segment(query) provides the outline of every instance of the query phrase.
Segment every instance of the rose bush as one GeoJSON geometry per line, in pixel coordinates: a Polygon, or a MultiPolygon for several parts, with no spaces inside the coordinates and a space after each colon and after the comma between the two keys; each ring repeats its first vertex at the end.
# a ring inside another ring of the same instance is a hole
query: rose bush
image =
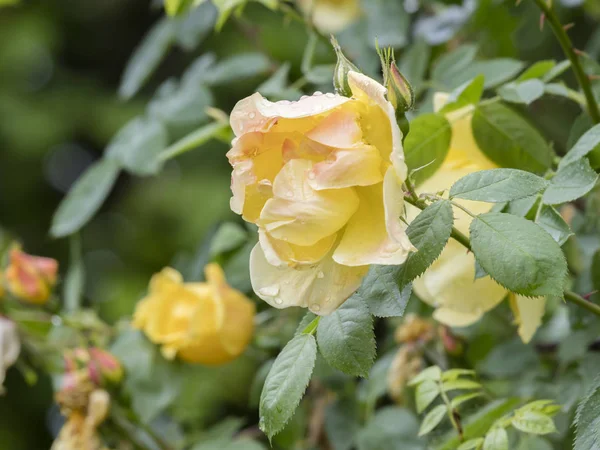
{"type": "Polygon", "coordinates": [[[404,206],[402,184],[407,175],[400,130],[396,122],[394,108],[386,98],[386,88],[363,74],[351,71],[348,76],[353,98],[318,92],[297,102],[270,102],[257,93],[239,102],[231,113],[231,126],[236,136],[227,157],[233,167],[231,209],[259,227],[259,242],[251,253],[250,268],[252,284],[258,296],[276,308],[303,306],[320,315],[330,314],[358,288],[370,264],[398,265],[404,262],[409,252],[415,250],[405,233],[404,206]]]}

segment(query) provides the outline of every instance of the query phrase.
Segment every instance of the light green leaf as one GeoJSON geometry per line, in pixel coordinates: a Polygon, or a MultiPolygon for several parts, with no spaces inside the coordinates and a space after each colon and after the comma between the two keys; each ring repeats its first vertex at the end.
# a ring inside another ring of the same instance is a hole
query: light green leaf
{"type": "Polygon", "coordinates": [[[425,380],[417,385],[415,393],[417,412],[420,413],[424,411],[437,397],[440,393],[440,389],[438,383],[434,381],[430,380],[425,380]]]}
{"type": "Polygon", "coordinates": [[[553,400],[538,400],[529,403],[518,409],[518,411],[530,411],[537,412],[541,413],[545,415],[552,416],[561,410],[561,406],[556,404],[555,404],[553,400]]]}
{"type": "Polygon", "coordinates": [[[483,75],[485,78],[485,88],[487,89],[495,87],[515,77],[524,67],[524,63],[520,61],[508,58],[498,58],[484,61],[477,61],[467,68],[463,75],[464,79],[469,79],[477,75],[483,75]]]}
{"type": "Polygon", "coordinates": [[[209,253],[211,257],[237,249],[248,240],[248,234],[242,225],[232,222],[226,222],[219,227],[212,239],[209,253]]]}
{"type": "Polygon", "coordinates": [[[550,234],[560,247],[565,243],[570,236],[574,234],[571,230],[569,226],[554,207],[546,205],[542,205],[540,211],[535,220],[536,223],[550,234]]]}
{"type": "Polygon", "coordinates": [[[390,47],[399,48],[406,45],[408,32],[410,24],[410,17],[401,3],[395,1],[377,0],[370,0],[360,2],[366,16],[367,26],[367,41],[371,43],[378,42],[381,47],[390,47]]]}
{"type": "Polygon", "coordinates": [[[571,65],[570,60],[564,60],[556,65],[550,70],[542,77],[542,81],[546,82],[546,83],[551,81],[555,78],[559,76],[567,70],[568,70],[571,65]]]}
{"type": "Polygon", "coordinates": [[[189,127],[198,125],[207,119],[205,111],[213,102],[213,97],[210,91],[202,85],[180,84],[173,80],[169,80],[162,84],[148,106],[148,111],[149,115],[168,125],[181,126],[189,127]]]}
{"type": "Polygon", "coordinates": [[[559,164],[559,169],[576,161],[584,157],[594,150],[600,150],[600,123],[591,128],[581,136],[565,156],[561,160],[559,164]]]}
{"type": "Polygon", "coordinates": [[[532,79],[537,79],[541,78],[545,75],[556,66],[556,62],[553,60],[543,60],[535,63],[524,71],[517,79],[517,81],[524,81],[532,79]]]}
{"type": "Polygon", "coordinates": [[[151,118],[142,118],[138,117],[127,123],[117,134],[111,141],[105,153],[105,157],[117,161],[127,170],[133,174],[142,176],[156,174],[162,166],[162,161],[157,157],[167,146],[167,132],[163,124],[158,120],[151,118]]]}
{"type": "Polygon", "coordinates": [[[479,75],[474,78],[466,82],[451,92],[447,102],[439,113],[445,114],[469,105],[477,104],[481,98],[484,88],[484,83],[485,81],[483,75],[479,75]]]}
{"type": "Polygon", "coordinates": [[[271,63],[267,57],[261,53],[256,52],[254,53],[245,53],[231,56],[217,63],[205,77],[205,83],[209,85],[225,85],[233,82],[267,73],[271,67],[271,63]]]}
{"type": "Polygon", "coordinates": [[[500,427],[493,428],[486,434],[485,439],[483,446],[483,450],[508,450],[508,435],[505,429],[500,427]]]}
{"type": "Polygon", "coordinates": [[[436,84],[448,90],[454,89],[471,78],[464,79],[463,72],[473,63],[477,50],[477,46],[470,44],[459,47],[451,52],[442,54],[435,63],[432,70],[432,79],[436,84]]]}
{"type": "Polygon", "coordinates": [[[484,440],[483,438],[476,438],[467,441],[461,444],[460,445],[457,449],[458,450],[476,450],[480,449],[483,444],[484,440]]]}
{"type": "Polygon", "coordinates": [[[462,376],[474,377],[476,373],[474,370],[464,369],[458,368],[456,369],[451,369],[443,372],[442,375],[442,379],[443,381],[447,381],[454,380],[462,376]]]}
{"type": "Polygon", "coordinates": [[[501,87],[498,91],[499,95],[506,101],[516,103],[524,104],[528,105],[543,96],[545,89],[544,83],[537,79],[530,79],[525,81],[508,83],[501,87]]]}
{"type": "Polygon", "coordinates": [[[598,175],[591,167],[587,159],[579,159],[569,164],[562,166],[551,180],[549,186],[544,193],[542,200],[545,204],[554,205],[569,202],[581,197],[593,189],[598,179],[598,175]]]}
{"type": "Polygon", "coordinates": [[[538,412],[530,411],[525,411],[523,412],[517,412],[512,419],[512,425],[519,430],[528,433],[540,435],[548,434],[557,431],[553,421],[549,416],[538,412]]]}
{"type": "Polygon", "coordinates": [[[449,194],[450,198],[460,198],[470,200],[498,203],[510,201],[532,196],[546,188],[548,184],[547,180],[529,172],[515,169],[490,169],[469,174],[460,179],[452,186],[449,194]]]}
{"type": "Polygon", "coordinates": [[[442,164],[448,152],[452,135],[451,126],[445,117],[441,115],[431,113],[421,115],[414,119],[410,123],[410,130],[404,141],[404,151],[408,168],[412,171],[419,169],[413,176],[417,185],[421,183],[434,174],[442,164]]]}
{"type": "Polygon", "coordinates": [[[522,217],[528,217],[528,215],[534,206],[541,197],[537,195],[532,195],[532,196],[508,202],[503,210],[497,212],[505,212],[514,215],[522,217]]]}
{"type": "Polygon", "coordinates": [[[424,39],[418,37],[402,54],[398,64],[399,70],[406,78],[412,86],[415,92],[420,92],[422,85],[428,66],[431,53],[431,48],[424,39]]]}
{"type": "Polygon", "coordinates": [[[458,389],[463,390],[481,389],[482,386],[478,383],[474,381],[470,380],[462,379],[452,380],[446,381],[442,383],[442,388],[445,392],[458,389]]]}
{"type": "Polygon", "coordinates": [[[425,417],[419,430],[419,436],[423,436],[427,434],[431,431],[442,421],[446,414],[447,410],[445,405],[438,405],[429,412],[425,417]]]}
{"type": "Polygon", "coordinates": [[[209,1],[204,1],[202,4],[181,18],[176,19],[178,22],[176,28],[176,38],[178,45],[187,51],[192,51],[197,48],[204,39],[213,31],[217,17],[217,11],[214,5],[209,1]]]}
{"type": "Polygon", "coordinates": [[[398,279],[399,266],[391,266],[371,265],[368,272],[355,296],[360,297],[368,307],[372,314],[378,317],[398,317],[403,315],[411,295],[412,289],[412,285],[408,284],[404,286],[400,285],[398,279]]]}
{"type": "Polygon", "coordinates": [[[457,396],[451,400],[451,404],[452,408],[457,408],[462,404],[475,398],[479,397],[483,395],[483,392],[475,392],[477,393],[473,393],[465,394],[457,396]]]}
{"type": "Polygon", "coordinates": [[[427,368],[422,371],[408,382],[408,386],[413,386],[423,382],[427,380],[432,381],[437,381],[441,380],[442,374],[441,369],[437,366],[432,366],[427,368]]]}
{"type": "Polygon", "coordinates": [[[529,296],[555,295],[561,296],[567,271],[566,260],[560,248],[550,235],[537,225],[525,219],[505,213],[487,213],[476,217],[472,222],[470,228],[471,245],[476,258],[487,273],[500,284],[513,292],[529,296]]]}
{"type": "Polygon", "coordinates": [[[593,384],[586,394],[582,401],[578,405],[574,422],[575,426],[575,439],[574,450],[600,450],[600,377],[597,377],[593,384]]]}
{"type": "Polygon", "coordinates": [[[373,320],[368,308],[361,298],[357,296],[352,296],[330,315],[321,318],[317,329],[317,339],[320,351],[329,365],[350,375],[366,377],[374,361],[376,354],[376,346],[373,328],[373,320]]]}
{"type": "Polygon", "coordinates": [[[256,90],[265,96],[275,99],[280,99],[291,100],[300,97],[301,93],[298,89],[290,87],[288,81],[291,64],[287,62],[280,66],[278,70],[268,79],[259,86],[256,90]]]}
{"type": "Polygon", "coordinates": [[[552,164],[553,152],[541,134],[524,119],[508,107],[496,102],[478,106],[475,111],[472,121],[473,135],[479,147],[489,158],[501,167],[510,167],[537,173],[543,173],[552,164]]]}
{"type": "Polygon", "coordinates": [[[120,171],[119,163],[106,158],[92,164],[79,178],[60,204],[53,217],[50,233],[54,238],[64,237],[76,232],[87,223],[100,207],[108,195],[114,184],[120,171]]]}
{"type": "Polygon", "coordinates": [[[170,48],[175,39],[175,23],[165,18],[156,23],[144,38],[141,43],[135,50],[124,71],[122,79],[119,88],[119,95],[126,99],[133,97],[141,88],[159,64],[170,48]]]}
{"type": "Polygon", "coordinates": [[[70,257],[69,266],[63,284],[63,299],[65,312],[73,312],[80,308],[83,293],[85,278],[85,269],[82,254],[80,235],[71,235],[69,242],[70,257]]]}
{"type": "Polygon", "coordinates": [[[277,357],[265,382],[261,396],[259,411],[260,418],[259,425],[261,430],[270,438],[280,431],[292,416],[301,399],[310,380],[316,359],[317,351],[316,341],[311,334],[302,334],[295,337],[288,343],[277,357]]]}

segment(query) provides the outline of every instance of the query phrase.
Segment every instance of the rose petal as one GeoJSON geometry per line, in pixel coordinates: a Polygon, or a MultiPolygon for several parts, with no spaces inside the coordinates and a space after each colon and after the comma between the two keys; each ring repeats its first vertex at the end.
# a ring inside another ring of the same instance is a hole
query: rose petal
{"type": "Polygon", "coordinates": [[[511,305],[518,326],[518,333],[524,343],[529,343],[542,322],[545,311],[546,297],[535,297],[531,298],[520,295],[510,294],[511,298],[511,305]]]}
{"type": "Polygon", "coordinates": [[[275,266],[287,266],[294,267],[300,264],[313,264],[324,258],[330,251],[337,239],[337,233],[322,239],[312,246],[300,246],[276,239],[271,236],[265,231],[259,229],[259,242],[269,263],[275,266]]]}
{"type": "Polygon", "coordinates": [[[343,148],[348,148],[361,141],[362,135],[362,131],[359,125],[359,118],[357,112],[350,110],[342,110],[333,112],[319,123],[318,125],[306,133],[306,137],[321,144],[332,147],[343,148]]]}
{"type": "Polygon", "coordinates": [[[251,252],[250,261],[250,275],[253,288],[257,295],[272,306],[279,309],[294,306],[308,307],[314,313],[320,315],[326,315],[331,313],[357,290],[368,270],[367,266],[355,267],[348,267],[337,264],[328,256],[322,259],[318,264],[311,266],[299,266],[295,268],[272,266],[267,260],[261,246],[257,244],[251,252]]]}

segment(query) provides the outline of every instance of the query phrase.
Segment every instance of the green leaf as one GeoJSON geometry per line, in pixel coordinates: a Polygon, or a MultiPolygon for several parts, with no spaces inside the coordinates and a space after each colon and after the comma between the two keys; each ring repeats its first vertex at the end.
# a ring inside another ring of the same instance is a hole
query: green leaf
{"type": "Polygon", "coordinates": [[[283,429],[285,425],[292,416],[301,399],[310,380],[316,359],[317,351],[316,341],[311,334],[302,334],[293,338],[284,348],[278,356],[271,369],[265,383],[261,397],[259,410],[260,420],[259,425],[261,430],[270,438],[283,429]]]}
{"type": "Polygon", "coordinates": [[[510,201],[532,196],[546,188],[548,184],[547,180],[529,172],[515,169],[492,169],[475,172],[467,175],[458,180],[452,187],[449,194],[450,198],[460,198],[470,200],[498,203],[510,201]]]}
{"type": "Polygon", "coordinates": [[[437,381],[441,380],[442,374],[441,369],[437,366],[432,366],[427,368],[422,371],[408,382],[408,386],[413,386],[428,380],[431,381],[437,381]]]}
{"type": "Polygon", "coordinates": [[[524,63],[520,61],[508,58],[499,58],[483,61],[477,61],[468,67],[463,76],[466,80],[478,75],[482,74],[485,78],[485,88],[487,89],[495,87],[515,77],[524,67],[524,63]]]}
{"type": "Polygon", "coordinates": [[[120,170],[119,163],[106,158],[92,164],[77,181],[61,202],[53,217],[50,233],[53,237],[59,238],[67,236],[81,229],[91,218],[101,206],[115,183],[120,170]]]}
{"type": "Polygon", "coordinates": [[[477,393],[473,393],[465,394],[457,396],[451,400],[451,405],[453,409],[457,408],[462,404],[475,398],[479,397],[483,395],[483,392],[475,392],[477,393]]]}
{"type": "Polygon", "coordinates": [[[569,151],[562,159],[559,164],[559,169],[576,161],[579,160],[595,150],[600,150],[600,123],[591,128],[581,136],[569,151]]]}
{"type": "Polygon", "coordinates": [[[417,185],[421,183],[434,174],[442,164],[448,152],[452,135],[451,125],[443,115],[433,114],[423,114],[414,119],[410,123],[410,130],[404,141],[404,151],[408,168],[412,171],[419,169],[413,176],[417,185]]]}
{"type": "Polygon", "coordinates": [[[160,121],[150,118],[141,118],[139,117],[132,120],[123,127],[111,141],[106,151],[106,158],[112,159],[119,162],[123,167],[133,174],[142,176],[156,174],[162,166],[162,161],[157,157],[167,146],[167,132],[164,126],[160,121]]]}
{"type": "Polygon", "coordinates": [[[63,287],[63,295],[64,309],[68,312],[73,312],[80,308],[84,288],[85,276],[85,269],[82,254],[80,235],[72,235],[69,241],[70,258],[68,270],[65,276],[63,287]]]}
{"type": "Polygon", "coordinates": [[[567,70],[568,70],[571,65],[570,60],[564,60],[556,65],[550,70],[542,77],[542,81],[546,82],[550,82],[555,78],[559,76],[567,70]]]}
{"type": "Polygon", "coordinates": [[[545,89],[544,83],[537,79],[525,80],[527,81],[507,83],[498,90],[499,95],[506,101],[514,103],[524,104],[528,105],[543,96],[545,89]]]}
{"type": "Polygon", "coordinates": [[[415,393],[417,412],[420,413],[424,411],[437,397],[440,393],[440,388],[437,382],[430,380],[425,380],[417,385],[415,393]]]}
{"type": "Polygon", "coordinates": [[[366,304],[357,296],[352,296],[330,315],[321,318],[317,329],[317,339],[320,351],[329,365],[350,375],[366,377],[374,361],[376,354],[376,346],[373,328],[373,319],[366,304]]]}
{"type": "Polygon", "coordinates": [[[379,0],[369,0],[361,3],[363,9],[366,17],[367,27],[367,41],[371,43],[378,42],[381,47],[389,47],[400,48],[407,44],[407,34],[409,30],[410,22],[410,17],[401,3],[393,1],[379,0]]]}
{"type": "Polygon", "coordinates": [[[597,377],[593,384],[586,394],[582,401],[578,405],[574,422],[575,428],[575,439],[574,450],[600,450],[600,377],[597,377]]]}
{"type": "Polygon", "coordinates": [[[372,314],[378,317],[398,317],[403,315],[412,292],[412,285],[401,286],[398,281],[398,276],[399,266],[391,266],[371,265],[368,272],[355,296],[361,298],[368,307],[372,314]]]}
{"type": "Polygon", "coordinates": [[[406,78],[413,87],[414,92],[420,92],[425,75],[428,67],[431,54],[431,48],[423,38],[417,37],[413,43],[403,53],[398,63],[399,70],[406,78]]]}
{"type": "Polygon", "coordinates": [[[450,52],[442,54],[435,63],[432,70],[432,80],[443,88],[450,90],[459,86],[470,78],[464,79],[463,76],[464,71],[471,65],[475,57],[477,50],[475,45],[469,44],[461,46],[450,52]]]}
{"type": "Polygon", "coordinates": [[[213,31],[217,17],[217,11],[212,2],[206,1],[192,11],[181,18],[176,20],[178,21],[176,28],[176,36],[177,44],[185,50],[190,51],[195,50],[206,37],[213,31]]]}
{"type": "Polygon", "coordinates": [[[419,436],[423,436],[427,434],[435,428],[442,420],[446,416],[447,410],[445,405],[438,405],[429,412],[425,417],[419,430],[419,436]]]}
{"type": "MultiPolygon", "coordinates": [[[[417,436],[419,425],[418,420],[411,411],[405,408],[388,406],[380,409],[373,415],[362,430],[359,431],[356,444],[358,450],[426,450],[426,442],[417,436]]],[[[341,450],[334,446],[333,450],[341,450]]]]}
{"type": "Polygon", "coordinates": [[[269,98],[291,100],[300,97],[302,94],[298,89],[290,87],[288,82],[291,65],[288,61],[280,66],[276,72],[268,79],[259,86],[256,91],[269,98]]]}
{"type": "Polygon", "coordinates": [[[525,219],[505,213],[487,213],[474,218],[470,227],[471,246],[476,258],[487,273],[500,284],[513,292],[528,296],[556,295],[561,297],[567,271],[566,260],[560,248],[550,235],[537,225],[525,219]]]}
{"type": "Polygon", "coordinates": [[[541,134],[519,115],[507,107],[499,103],[491,103],[478,106],[474,113],[472,121],[473,135],[479,147],[485,155],[501,167],[507,167],[516,168],[536,173],[543,173],[551,164],[553,157],[553,152],[541,134]]]}
{"type": "Polygon", "coordinates": [[[583,196],[593,189],[598,179],[598,175],[591,167],[588,159],[580,159],[562,166],[551,180],[549,186],[544,193],[542,200],[545,204],[551,205],[564,203],[572,201],[583,196]]]}
{"type": "Polygon", "coordinates": [[[480,449],[485,439],[481,438],[475,438],[477,439],[472,439],[465,442],[461,444],[460,445],[457,449],[458,450],[475,450],[480,449]]]}
{"type": "Polygon", "coordinates": [[[245,53],[231,56],[216,64],[205,77],[206,84],[211,85],[223,85],[235,82],[244,79],[264,74],[270,70],[271,66],[270,60],[262,53],[254,52],[256,53],[245,53]]]}
{"type": "Polygon", "coordinates": [[[545,75],[556,66],[556,62],[553,60],[543,60],[535,63],[523,72],[517,79],[517,81],[524,81],[532,79],[537,79],[541,78],[545,75]]]}
{"type": "Polygon", "coordinates": [[[571,230],[569,226],[554,207],[546,205],[542,205],[540,211],[537,215],[535,222],[550,234],[560,247],[567,241],[570,236],[574,234],[571,230]]]}
{"type": "Polygon", "coordinates": [[[162,84],[148,106],[148,112],[150,116],[155,118],[165,124],[173,126],[184,126],[189,127],[198,125],[207,119],[205,111],[213,102],[213,97],[210,91],[205,87],[201,85],[179,84],[173,80],[169,80],[162,84]]]}
{"type": "Polygon", "coordinates": [[[123,98],[128,99],[132,97],[140,90],[152,73],[158,66],[170,48],[175,39],[175,23],[165,18],[156,23],[144,38],[141,43],[135,50],[133,55],[127,64],[119,88],[119,95],[123,98]]]}
{"type": "Polygon", "coordinates": [[[217,230],[212,238],[209,255],[212,257],[235,250],[243,245],[248,239],[248,232],[240,225],[233,222],[224,222],[217,230]]]}
{"type": "Polygon", "coordinates": [[[327,438],[333,450],[350,450],[353,448],[358,431],[360,427],[359,413],[357,403],[348,399],[349,400],[338,400],[333,402],[328,405],[325,411],[324,426],[327,438]]]}
{"type": "Polygon", "coordinates": [[[493,428],[486,434],[485,439],[483,446],[483,450],[508,450],[508,435],[505,429],[500,427],[493,428]]]}
{"type": "Polygon", "coordinates": [[[473,370],[457,368],[458,369],[451,369],[443,372],[442,375],[442,380],[445,381],[454,380],[462,376],[474,377],[477,373],[473,370]]]}
{"type": "Polygon", "coordinates": [[[448,98],[447,102],[441,110],[440,113],[444,114],[461,108],[468,105],[477,104],[481,98],[484,88],[484,79],[483,75],[479,75],[468,81],[452,91],[448,98]]]}
{"type": "Polygon", "coordinates": [[[523,432],[540,435],[548,434],[557,431],[552,419],[546,415],[538,412],[530,411],[526,411],[522,412],[516,412],[511,422],[514,427],[523,432]]]}
{"type": "Polygon", "coordinates": [[[458,389],[463,390],[481,389],[482,386],[478,383],[474,381],[470,380],[462,379],[457,379],[455,380],[446,381],[442,383],[442,388],[445,392],[458,389]]]}

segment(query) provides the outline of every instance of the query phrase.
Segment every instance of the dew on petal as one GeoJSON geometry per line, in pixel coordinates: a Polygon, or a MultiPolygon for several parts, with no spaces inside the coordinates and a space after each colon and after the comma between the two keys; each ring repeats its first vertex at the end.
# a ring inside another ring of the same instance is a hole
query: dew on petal
{"type": "Polygon", "coordinates": [[[316,312],[320,311],[321,308],[319,304],[313,304],[311,308],[313,309],[311,310],[318,311],[316,312]]]}
{"type": "Polygon", "coordinates": [[[249,118],[252,119],[253,119],[257,116],[256,115],[254,112],[250,112],[249,114],[249,118]]]}
{"type": "Polygon", "coordinates": [[[281,305],[283,302],[283,300],[279,298],[278,297],[275,301],[276,304],[281,305]]]}
{"type": "Polygon", "coordinates": [[[315,91],[313,95],[316,96],[320,96],[324,94],[320,91],[315,91]]]}
{"type": "Polygon", "coordinates": [[[270,286],[262,288],[258,290],[258,294],[264,296],[268,297],[272,297],[276,296],[279,292],[279,287],[275,285],[271,286],[270,286]]]}
{"type": "Polygon", "coordinates": [[[335,98],[335,94],[331,93],[327,93],[326,96],[328,98],[335,98]]]}
{"type": "Polygon", "coordinates": [[[324,273],[321,271],[320,270],[317,274],[317,278],[321,279],[324,278],[324,273]]]}

